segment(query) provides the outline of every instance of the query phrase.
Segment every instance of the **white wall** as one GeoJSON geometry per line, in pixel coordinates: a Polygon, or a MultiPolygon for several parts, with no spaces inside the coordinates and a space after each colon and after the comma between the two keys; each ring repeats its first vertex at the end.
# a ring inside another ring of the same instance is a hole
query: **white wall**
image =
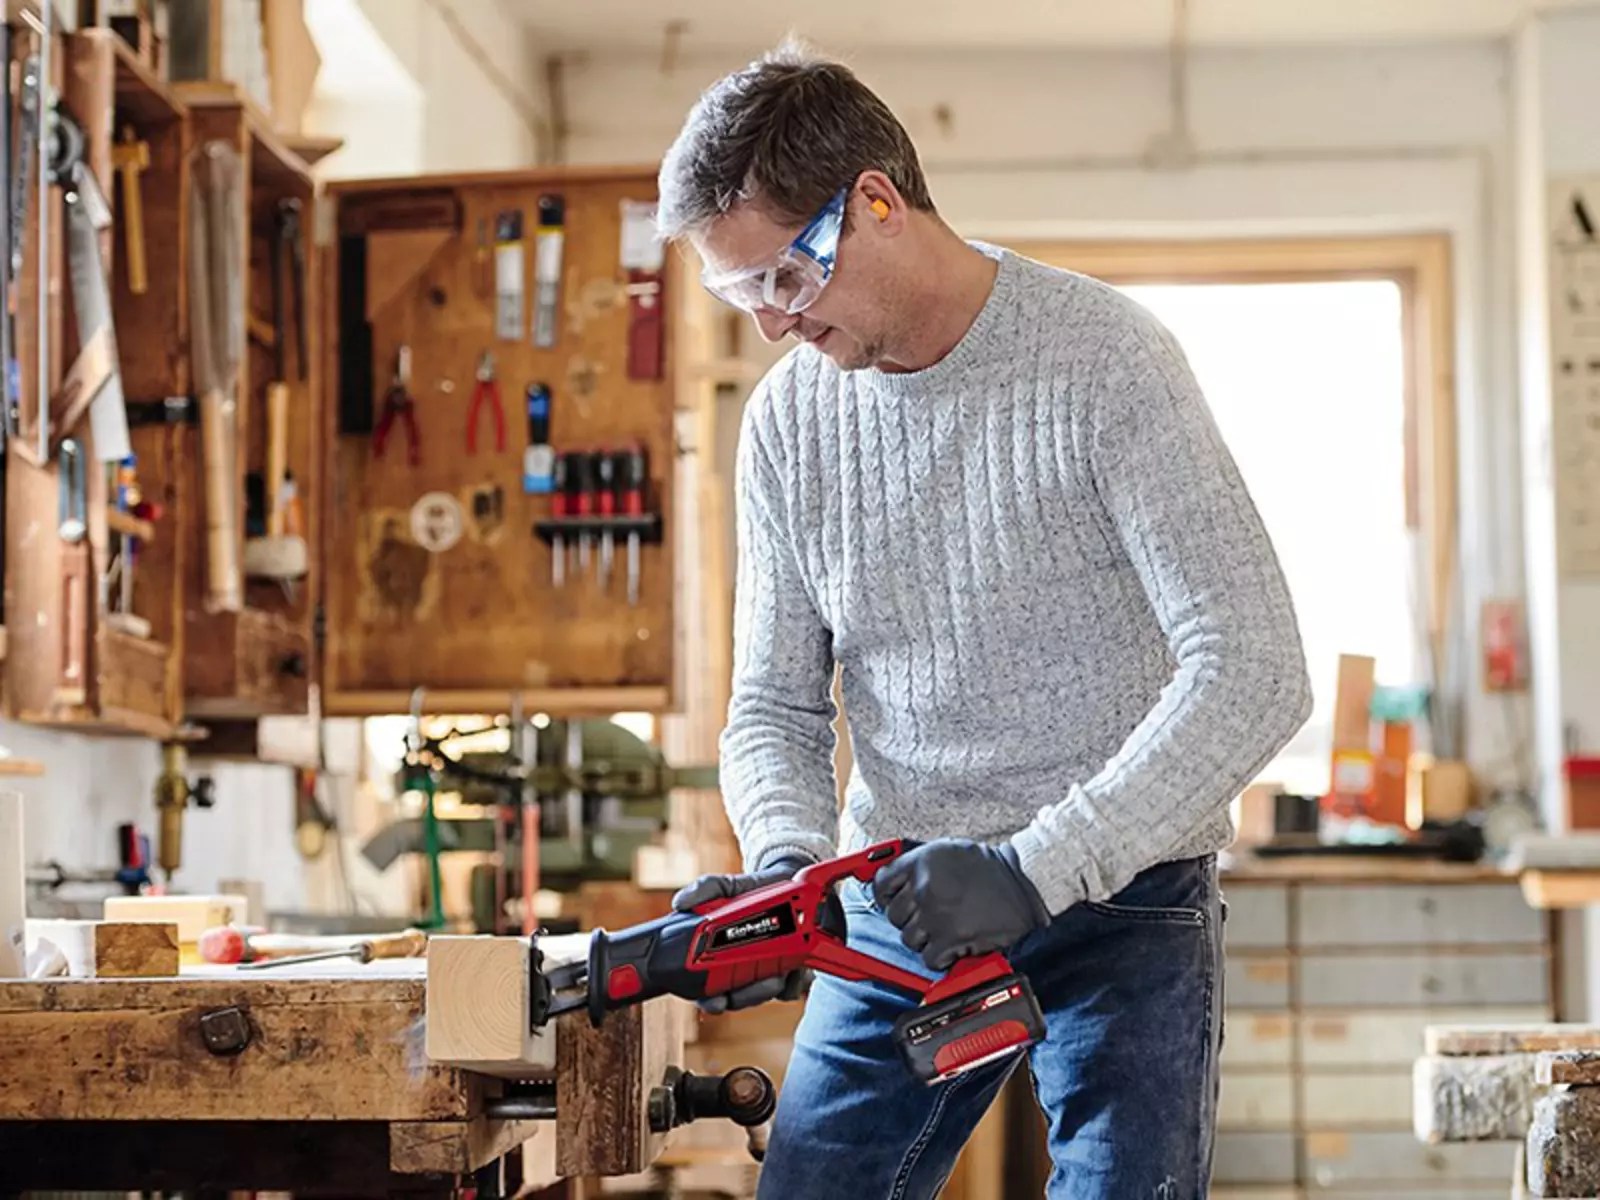
{"type": "MultiPolygon", "coordinates": [[[[1146,168],[1144,153],[1169,120],[1167,59],[1156,53],[873,53],[845,58],[906,122],[929,172],[936,203],[964,234],[1000,238],[1445,230],[1456,238],[1463,598],[1462,669],[1477,681],[1477,615],[1484,597],[1522,595],[1522,531],[1512,298],[1513,265],[1507,47],[1498,42],[1392,48],[1199,51],[1191,63],[1189,115],[1200,166],[1175,174],[1146,168]]],[[[684,60],[668,75],[648,56],[592,54],[568,70],[573,162],[655,161],[705,84],[760,52],[684,60]]],[[[1470,761],[1491,784],[1517,783],[1517,745],[1528,733],[1527,702],[1483,695],[1474,681],[1466,715],[1470,761]]]]}
{"type": "MultiPolygon", "coordinates": [[[[319,124],[349,139],[346,149],[329,159],[326,173],[334,178],[362,174],[404,175],[414,171],[451,172],[523,168],[540,160],[544,127],[541,62],[523,26],[497,0],[353,0],[420,95],[420,131],[415,126],[415,110],[409,106],[361,105],[338,84],[337,47],[318,44],[325,61],[326,90],[339,94],[339,102],[317,110],[319,124]]],[[[319,100],[325,81],[319,76],[319,100]]]]}

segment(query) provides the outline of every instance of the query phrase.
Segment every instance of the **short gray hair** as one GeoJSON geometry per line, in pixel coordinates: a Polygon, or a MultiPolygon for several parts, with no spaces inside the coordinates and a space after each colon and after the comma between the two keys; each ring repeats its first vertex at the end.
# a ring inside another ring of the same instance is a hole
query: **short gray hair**
{"type": "Polygon", "coordinates": [[[844,65],[817,57],[790,39],[757,62],[718,81],[702,94],[663,160],[658,179],[657,231],[664,240],[675,240],[702,229],[743,201],[753,203],[782,225],[801,225],[817,214],[838,191],[867,169],[882,170],[913,208],[931,212],[934,208],[914,144],[894,113],[844,65]]]}

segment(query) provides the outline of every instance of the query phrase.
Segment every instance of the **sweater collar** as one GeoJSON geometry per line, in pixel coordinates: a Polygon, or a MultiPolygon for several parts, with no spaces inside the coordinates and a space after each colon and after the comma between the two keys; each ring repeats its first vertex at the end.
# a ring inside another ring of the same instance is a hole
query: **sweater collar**
{"type": "Polygon", "coordinates": [[[989,294],[967,331],[944,357],[927,367],[912,372],[888,372],[875,367],[862,369],[858,374],[863,383],[874,390],[897,395],[922,395],[944,386],[981,360],[984,345],[991,332],[1002,319],[1014,288],[1018,266],[1016,256],[1003,248],[969,240],[969,245],[996,261],[998,266],[989,294]]]}

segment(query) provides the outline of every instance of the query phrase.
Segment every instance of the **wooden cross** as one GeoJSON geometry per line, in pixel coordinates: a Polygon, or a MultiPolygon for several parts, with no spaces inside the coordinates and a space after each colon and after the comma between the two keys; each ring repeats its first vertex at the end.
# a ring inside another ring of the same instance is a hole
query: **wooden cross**
{"type": "Polygon", "coordinates": [[[130,291],[136,295],[144,294],[148,286],[141,195],[140,174],[150,166],[149,143],[137,139],[132,128],[124,126],[121,140],[113,147],[113,164],[123,181],[123,205],[130,291]]]}

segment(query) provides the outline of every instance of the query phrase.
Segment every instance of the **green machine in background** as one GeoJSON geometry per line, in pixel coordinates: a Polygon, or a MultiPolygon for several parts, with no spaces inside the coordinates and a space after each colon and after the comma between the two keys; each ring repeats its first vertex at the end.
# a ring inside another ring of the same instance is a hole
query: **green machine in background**
{"type": "Polygon", "coordinates": [[[396,782],[404,790],[423,790],[420,772],[426,772],[434,796],[458,793],[462,804],[482,808],[487,815],[477,818],[430,820],[431,808],[422,817],[395,822],[376,833],[362,848],[363,856],[380,871],[408,852],[428,855],[433,880],[438,854],[464,851],[495,853],[497,861],[474,866],[471,883],[474,928],[479,932],[503,932],[517,925],[506,916],[505,901],[521,896],[522,828],[532,817],[526,806],[537,805],[539,888],[569,892],[585,881],[630,879],[635,850],[654,841],[667,822],[667,798],[675,788],[716,789],[716,767],[673,768],[660,751],[613,721],[589,719],[508,726],[510,750],[451,752],[474,733],[456,733],[436,738],[413,738],[396,782]]]}

